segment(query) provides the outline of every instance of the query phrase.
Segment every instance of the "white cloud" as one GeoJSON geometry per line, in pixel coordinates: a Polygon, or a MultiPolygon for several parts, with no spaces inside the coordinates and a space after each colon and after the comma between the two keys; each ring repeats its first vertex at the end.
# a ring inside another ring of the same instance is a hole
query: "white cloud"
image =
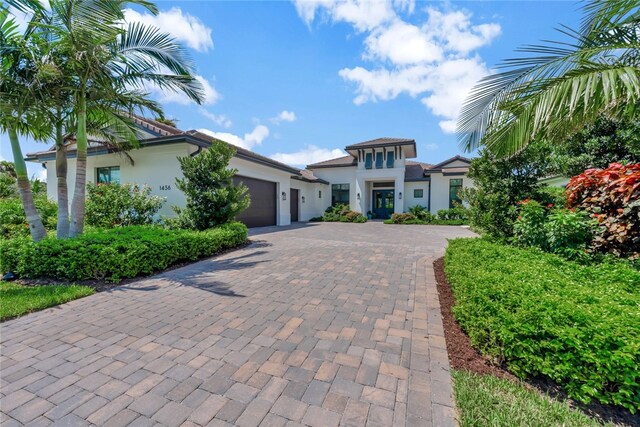
{"type": "Polygon", "coordinates": [[[386,22],[391,21],[396,15],[391,4],[387,1],[355,0],[294,0],[295,7],[300,17],[309,25],[313,22],[317,15],[324,14],[328,18],[336,22],[345,22],[353,25],[356,30],[360,32],[371,30],[386,22]]]}
{"type": "Polygon", "coordinates": [[[345,156],[345,152],[340,149],[331,149],[321,148],[314,145],[309,145],[301,150],[290,153],[277,153],[270,156],[273,159],[280,162],[296,166],[302,166],[327,160],[340,157],[345,156]]]}
{"type": "Polygon", "coordinates": [[[250,150],[254,147],[261,144],[269,136],[269,129],[263,125],[258,125],[249,133],[245,133],[243,137],[230,133],[224,132],[217,132],[206,129],[198,129],[198,131],[236,146],[250,150]]]}
{"type": "Polygon", "coordinates": [[[425,144],[424,147],[427,150],[431,151],[436,150],[438,149],[438,145],[434,143],[429,143],[431,144],[425,144]]]}
{"type": "Polygon", "coordinates": [[[502,32],[498,23],[472,23],[472,15],[468,11],[449,8],[442,10],[431,7],[426,9],[427,19],[420,23],[415,24],[404,19],[394,11],[411,14],[414,7],[412,0],[397,0],[377,1],[366,7],[360,1],[348,0],[344,2],[316,0],[311,2],[296,0],[295,4],[301,18],[310,24],[321,13],[334,22],[348,22],[359,32],[367,32],[364,43],[362,57],[371,64],[339,69],[339,75],[355,87],[354,104],[391,100],[403,94],[419,99],[433,114],[441,119],[439,124],[444,133],[453,133],[461,105],[475,83],[490,72],[476,50],[491,43],[502,32]],[[360,15],[344,12],[360,8],[360,15]]]}
{"type": "MultiPolygon", "coordinates": [[[[155,95],[159,102],[164,103],[174,103],[182,105],[188,105],[195,102],[182,92],[176,92],[168,89],[164,89],[152,83],[145,84],[145,89],[154,95],[155,95]]],[[[195,75],[196,80],[200,82],[204,91],[204,105],[211,105],[217,102],[222,97],[213,86],[202,75],[195,75]]]]}
{"type": "Polygon", "coordinates": [[[275,117],[271,119],[270,120],[275,123],[278,124],[282,122],[293,122],[297,120],[297,117],[295,113],[291,111],[284,110],[281,112],[275,117]]]}
{"type": "Polygon", "coordinates": [[[232,122],[226,115],[222,114],[215,114],[210,112],[204,108],[200,108],[200,113],[204,116],[220,126],[226,128],[232,127],[232,122]]]}
{"type": "Polygon", "coordinates": [[[152,15],[148,13],[140,13],[132,9],[125,9],[125,20],[128,22],[141,22],[145,24],[154,26],[171,35],[176,39],[184,43],[188,46],[198,51],[205,52],[214,47],[214,45],[211,35],[212,30],[201,22],[199,18],[193,16],[183,12],[179,7],[173,7],[167,11],[162,11],[157,15],[152,15]]]}

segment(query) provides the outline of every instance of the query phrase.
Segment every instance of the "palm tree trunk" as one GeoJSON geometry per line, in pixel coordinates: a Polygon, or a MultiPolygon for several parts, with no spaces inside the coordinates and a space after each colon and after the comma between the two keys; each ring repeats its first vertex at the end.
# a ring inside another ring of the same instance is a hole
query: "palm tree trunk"
{"type": "Polygon", "coordinates": [[[69,237],[69,203],[68,196],[67,173],[67,150],[62,131],[62,123],[58,122],[56,126],[56,166],[57,188],[58,213],[57,226],[57,239],[64,239],[69,237]]]}
{"type": "Polygon", "coordinates": [[[31,185],[29,180],[26,166],[19,143],[17,132],[10,124],[7,129],[12,149],[17,179],[17,184],[25,212],[26,217],[33,240],[37,242],[45,238],[47,234],[39,214],[35,206],[31,189],[31,185]]]}
{"type": "Polygon", "coordinates": [[[81,91],[78,103],[76,145],[77,149],[75,185],[71,208],[71,214],[70,237],[75,237],[82,234],[84,226],[85,208],[87,153],[87,148],[88,144],[86,130],[86,96],[83,89],[81,91]]]}

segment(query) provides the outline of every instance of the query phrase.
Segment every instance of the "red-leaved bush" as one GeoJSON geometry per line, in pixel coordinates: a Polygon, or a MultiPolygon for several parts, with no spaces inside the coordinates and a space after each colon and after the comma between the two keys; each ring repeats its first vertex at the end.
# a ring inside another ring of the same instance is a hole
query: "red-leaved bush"
{"type": "Polygon", "coordinates": [[[596,252],[610,252],[620,256],[635,259],[640,258],[640,164],[624,165],[617,163],[611,163],[607,169],[588,169],[583,173],[572,178],[566,188],[568,206],[586,211],[598,220],[599,228],[591,245],[596,252]]]}

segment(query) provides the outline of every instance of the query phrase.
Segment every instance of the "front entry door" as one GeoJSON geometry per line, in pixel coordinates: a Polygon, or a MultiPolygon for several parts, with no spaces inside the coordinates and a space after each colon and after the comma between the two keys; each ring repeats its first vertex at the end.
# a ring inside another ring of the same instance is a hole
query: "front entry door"
{"type": "Polygon", "coordinates": [[[377,219],[388,219],[394,212],[394,190],[373,190],[373,212],[377,219]]]}

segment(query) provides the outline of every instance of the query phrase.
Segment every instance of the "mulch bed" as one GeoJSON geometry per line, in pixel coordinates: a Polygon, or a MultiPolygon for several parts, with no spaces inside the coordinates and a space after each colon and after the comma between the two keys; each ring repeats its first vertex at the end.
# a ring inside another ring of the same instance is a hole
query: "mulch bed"
{"type": "Polygon", "coordinates": [[[433,263],[440,303],[443,324],[450,365],[453,369],[466,371],[483,375],[490,375],[518,382],[526,387],[535,389],[556,399],[567,402],[570,406],[602,421],[615,423],[616,425],[633,427],[640,426],[640,416],[632,414],[623,408],[615,406],[592,403],[588,405],[584,405],[569,398],[556,383],[550,380],[542,378],[537,378],[525,381],[518,379],[503,366],[496,365],[488,358],[483,356],[472,346],[469,338],[455,319],[452,312],[452,308],[455,304],[455,297],[446,276],[444,269],[444,258],[439,258],[433,263]]]}

